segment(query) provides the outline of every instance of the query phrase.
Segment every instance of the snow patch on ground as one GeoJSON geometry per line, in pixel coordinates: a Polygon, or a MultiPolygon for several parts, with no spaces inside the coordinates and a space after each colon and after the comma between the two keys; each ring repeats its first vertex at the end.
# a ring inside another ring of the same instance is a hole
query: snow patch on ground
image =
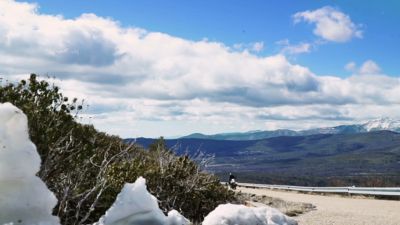
{"type": "Polygon", "coordinates": [[[156,198],[147,191],[145,178],[139,177],[134,184],[127,183],[118,195],[115,201],[111,207],[96,225],[125,225],[138,224],[161,225],[187,225],[191,223],[175,210],[169,212],[167,217],[159,208],[156,198]]]}
{"type": "Polygon", "coordinates": [[[276,209],[267,206],[265,207],[248,207],[243,205],[227,204],[219,205],[216,209],[206,216],[202,224],[205,225],[240,225],[244,224],[249,225],[297,225],[296,221],[280,212],[276,209]]]}
{"type": "Polygon", "coordinates": [[[52,210],[57,203],[57,200],[53,193],[48,189],[44,182],[35,175],[39,170],[41,161],[35,146],[29,139],[27,123],[27,119],[21,110],[9,103],[0,104],[0,224],[37,225],[59,225],[59,219],[52,215],[52,210]]]}

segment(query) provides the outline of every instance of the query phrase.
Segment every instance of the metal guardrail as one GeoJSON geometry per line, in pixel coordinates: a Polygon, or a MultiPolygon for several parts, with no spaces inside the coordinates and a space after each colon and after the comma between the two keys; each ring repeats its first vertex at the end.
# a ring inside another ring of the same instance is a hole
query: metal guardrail
{"type": "Polygon", "coordinates": [[[311,187],[299,186],[277,185],[257,184],[243,183],[238,183],[238,187],[256,188],[275,189],[284,190],[288,190],[304,192],[332,193],[351,194],[369,195],[382,196],[400,196],[400,187],[353,187],[311,187]]]}

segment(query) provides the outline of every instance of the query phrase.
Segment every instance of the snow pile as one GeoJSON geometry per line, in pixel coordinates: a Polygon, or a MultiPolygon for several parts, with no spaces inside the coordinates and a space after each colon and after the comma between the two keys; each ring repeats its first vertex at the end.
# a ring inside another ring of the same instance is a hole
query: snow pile
{"type": "Polygon", "coordinates": [[[166,225],[189,225],[190,223],[191,222],[179,213],[179,212],[175,210],[171,210],[168,214],[166,225]]]}
{"type": "Polygon", "coordinates": [[[57,200],[53,193],[49,191],[43,181],[34,175],[39,171],[41,161],[34,145],[29,139],[27,123],[27,119],[21,110],[9,103],[0,104],[0,224],[37,225],[54,225],[59,224],[59,219],[52,215],[52,210],[56,204],[57,200]]]}
{"type": "Polygon", "coordinates": [[[168,213],[168,217],[164,215],[158,206],[157,199],[147,191],[145,178],[139,177],[134,184],[127,183],[118,195],[115,202],[102,218],[94,225],[129,225],[133,224],[164,225],[188,225],[190,222],[176,211],[174,210],[168,213]]]}
{"type": "Polygon", "coordinates": [[[276,209],[267,206],[265,207],[257,207],[255,208],[242,205],[228,204],[223,205],[219,205],[216,209],[206,216],[202,224],[205,225],[239,225],[243,224],[250,225],[297,225],[296,221],[280,212],[276,209]]]}

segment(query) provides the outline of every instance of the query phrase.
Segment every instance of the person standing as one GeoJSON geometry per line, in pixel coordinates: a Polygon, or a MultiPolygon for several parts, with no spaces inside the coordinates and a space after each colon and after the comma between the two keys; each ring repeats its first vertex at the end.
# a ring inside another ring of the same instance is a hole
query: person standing
{"type": "Polygon", "coordinates": [[[231,180],[233,180],[235,179],[235,176],[231,173],[229,173],[229,180],[228,180],[230,184],[231,180]]]}
{"type": "Polygon", "coordinates": [[[230,188],[234,190],[236,189],[237,185],[235,176],[231,173],[229,175],[229,179],[228,183],[230,188]]]}

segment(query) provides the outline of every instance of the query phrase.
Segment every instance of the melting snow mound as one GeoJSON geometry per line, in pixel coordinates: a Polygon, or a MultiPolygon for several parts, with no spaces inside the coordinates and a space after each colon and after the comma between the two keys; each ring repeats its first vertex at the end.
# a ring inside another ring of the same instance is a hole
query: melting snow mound
{"type": "Polygon", "coordinates": [[[285,215],[276,209],[267,206],[265,207],[248,207],[243,205],[229,204],[225,204],[223,205],[219,205],[216,209],[206,216],[202,224],[205,225],[263,225],[297,225],[297,222],[293,219],[285,215]]]}
{"type": "Polygon", "coordinates": [[[48,189],[44,182],[34,175],[39,171],[41,160],[34,144],[30,141],[28,132],[27,119],[21,110],[9,103],[0,104],[0,224],[37,225],[59,225],[59,219],[52,215],[52,210],[56,204],[57,200],[53,193],[48,189]]]}
{"type": "Polygon", "coordinates": [[[102,218],[94,225],[138,225],[142,224],[151,225],[187,225],[191,223],[175,210],[170,211],[166,217],[159,208],[156,198],[147,191],[145,178],[139,177],[134,184],[127,183],[118,195],[115,202],[102,218]]]}

